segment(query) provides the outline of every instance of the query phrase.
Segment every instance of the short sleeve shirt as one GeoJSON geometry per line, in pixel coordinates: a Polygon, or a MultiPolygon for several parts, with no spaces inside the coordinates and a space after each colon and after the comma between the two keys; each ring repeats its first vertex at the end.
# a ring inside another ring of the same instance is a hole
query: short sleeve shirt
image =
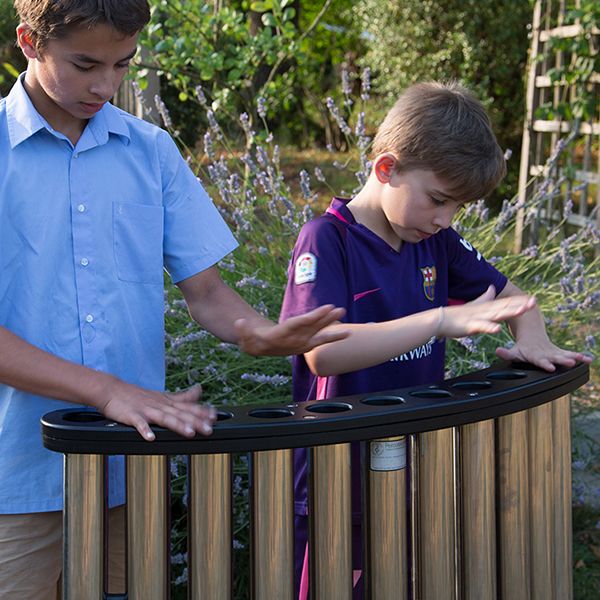
{"type": "MultiPolygon", "coordinates": [[[[128,382],[157,390],[164,388],[164,268],[176,283],[212,266],[236,247],[236,242],[219,213],[167,133],[108,104],[90,120],[76,146],[50,126],[35,109],[19,79],[8,96],[0,101],[0,325],[43,350],[99,371],[108,372],[128,382]]],[[[62,456],[42,448],[39,419],[47,412],[75,405],[36,396],[0,384],[0,513],[42,512],[62,509],[62,456]]],[[[121,499],[122,468],[112,471],[113,504],[121,499]]]]}
{"type": "MultiPolygon", "coordinates": [[[[448,304],[449,299],[469,301],[481,295],[491,283],[499,293],[506,285],[506,278],[491,265],[450,227],[417,244],[403,243],[399,251],[395,250],[370,230],[356,221],[343,199],[335,198],[324,215],[306,224],[302,229],[293,252],[281,316],[285,318],[305,312],[327,302],[347,309],[344,321],[352,323],[383,322],[448,304]]],[[[302,356],[294,358],[294,399],[298,401],[389,389],[439,381],[444,377],[444,342],[437,341],[425,344],[380,365],[336,377],[316,378],[309,371],[302,356]]]]}

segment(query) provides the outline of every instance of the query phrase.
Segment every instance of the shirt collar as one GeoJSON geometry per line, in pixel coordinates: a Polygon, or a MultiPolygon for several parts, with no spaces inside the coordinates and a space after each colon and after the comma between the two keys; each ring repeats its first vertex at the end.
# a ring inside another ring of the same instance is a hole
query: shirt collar
{"type": "MultiPolygon", "coordinates": [[[[24,87],[22,81],[25,75],[23,72],[19,77],[6,98],[6,110],[10,143],[12,149],[42,129],[46,129],[50,132],[54,133],[51,127],[35,108],[24,87]]],[[[102,109],[89,122],[86,128],[92,135],[97,145],[106,144],[110,133],[120,136],[124,143],[128,144],[131,138],[128,125],[120,110],[107,102],[102,109]]]]}
{"type": "Polygon", "coordinates": [[[331,214],[340,220],[348,224],[355,224],[356,221],[352,212],[348,209],[347,205],[350,199],[342,198],[338,197],[334,197],[331,202],[330,205],[326,211],[327,213],[331,214]]]}

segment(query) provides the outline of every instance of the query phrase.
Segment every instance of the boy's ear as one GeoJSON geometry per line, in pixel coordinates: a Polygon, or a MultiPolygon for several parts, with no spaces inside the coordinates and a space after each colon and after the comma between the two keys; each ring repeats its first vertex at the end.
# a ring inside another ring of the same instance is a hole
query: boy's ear
{"type": "Polygon", "coordinates": [[[36,45],[33,38],[33,32],[27,23],[21,23],[16,27],[17,42],[23,53],[27,59],[34,59],[38,58],[38,53],[36,45]]]}
{"type": "Polygon", "coordinates": [[[377,178],[380,183],[389,183],[394,171],[397,166],[397,160],[395,156],[389,153],[385,153],[377,157],[374,164],[374,172],[377,178]]]}

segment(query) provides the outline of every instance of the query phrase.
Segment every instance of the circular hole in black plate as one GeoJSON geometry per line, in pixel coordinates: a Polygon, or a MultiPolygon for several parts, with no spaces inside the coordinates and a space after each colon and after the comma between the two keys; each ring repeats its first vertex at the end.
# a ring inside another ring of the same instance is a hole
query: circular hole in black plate
{"type": "Polygon", "coordinates": [[[521,379],[527,377],[527,375],[525,372],[516,370],[505,370],[501,371],[496,371],[488,373],[486,376],[488,379],[497,380],[512,380],[521,379]]]}
{"type": "Polygon", "coordinates": [[[352,405],[344,403],[324,402],[320,402],[310,406],[305,409],[310,412],[323,413],[335,413],[344,412],[352,409],[352,405]]]}
{"type": "Polygon", "coordinates": [[[452,385],[453,388],[465,390],[481,390],[490,388],[492,384],[488,381],[483,380],[481,381],[464,381],[458,382],[452,385]]]}
{"type": "Polygon", "coordinates": [[[446,398],[452,396],[451,392],[441,389],[426,389],[422,390],[418,390],[409,393],[414,397],[427,398],[446,398]]]}
{"type": "Polygon", "coordinates": [[[396,405],[401,404],[405,402],[403,398],[396,396],[374,396],[361,400],[361,403],[368,405],[375,406],[385,406],[396,405]]]}
{"type": "Polygon", "coordinates": [[[253,417],[258,418],[264,418],[268,419],[283,418],[289,417],[294,415],[294,412],[292,410],[285,408],[260,408],[251,410],[248,414],[253,417]]]}
{"type": "Polygon", "coordinates": [[[222,421],[230,419],[234,416],[233,413],[227,411],[219,410],[218,409],[216,416],[216,420],[218,421],[222,421]]]}
{"type": "Polygon", "coordinates": [[[75,412],[69,412],[63,415],[63,419],[66,421],[81,423],[86,423],[97,422],[105,420],[105,418],[102,414],[92,411],[79,411],[75,412]]]}

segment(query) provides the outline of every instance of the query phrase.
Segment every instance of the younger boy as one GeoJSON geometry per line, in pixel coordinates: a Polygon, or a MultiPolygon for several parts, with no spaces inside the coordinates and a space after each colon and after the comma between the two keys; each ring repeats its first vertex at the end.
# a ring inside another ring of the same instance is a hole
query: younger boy
{"type": "MultiPolygon", "coordinates": [[[[178,394],[164,393],[163,264],[182,291],[193,318],[212,333],[252,354],[291,354],[346,335],[319,331],[344,313],[329,306],[277,325],[261,317],[220,279],[215,264],[237,246],[235,240],[167,133],[127,114],[108,103],[121,83],[136,49],[138,33],[150,18],[147,0],[15,0],[21,23],[17,29],[18,43],[29,63],[7,98],[0,100],[0,599],[5,600],[55,600],[62,564],[62,456],[43,449],[38,424],[42,414],[78,403],[98,408],[108,417],[133,426],[148,440],[154,439],[149,423],[165,426],[185,436],[210,433],[215,412],[198,404],[201,394],[199,386],[178,394]]],[[[122,461],[110,461],[111,506],[124,503],[122,461]]],[[[122,543],[110,568],[109,592],[122,592],[122,543]]]]}
{"type": "MultiPolygon", "coordinates": [[[[350,337],[312,350],[294,358],[293,371],[294,401],[304,401],[436,382],[444,380],[444,337],[459,337],[478,331],[491,332],[479,319],[492,318],[497,303],[480,302],[496,296],[509,302],[523,293],[451,228],[452,219],[463,203],[487,196],[505,175],[505,162],[482,105],[458,84],[422,83],[409,88],[387,115],[374,138],[372,170],[366,184],[352,200],[334,198],[325,214],[304,226],[295,245],[281,317],[286,318],[327,302],[347,308],[343,327],[350,332],[350,337]],[[448,307],[449,299],[470,302],[483,294],[478,303],[448,307]]],[[[508,319],[516,343],[512,348],[498,348],[497,355],[503,359],[526,361],[553,372],[555,364],[570,366],[590,359],[579,353],[562,350],[553,345],[547,336],[540,311],[536,308],[508,319]]],[[[296,564],[296,580],[303,599],[307,594],[306,543],[306,450],[295,452],[296,564]]],[[[353,445],[353,507],[355,522],[360,519],[359,445],[353,445]]],[[[354,558],[356,572],[361,570],[360,556],[354,558]]],[[[360,541],[360,530],[353,538],[360,541]]]]}

